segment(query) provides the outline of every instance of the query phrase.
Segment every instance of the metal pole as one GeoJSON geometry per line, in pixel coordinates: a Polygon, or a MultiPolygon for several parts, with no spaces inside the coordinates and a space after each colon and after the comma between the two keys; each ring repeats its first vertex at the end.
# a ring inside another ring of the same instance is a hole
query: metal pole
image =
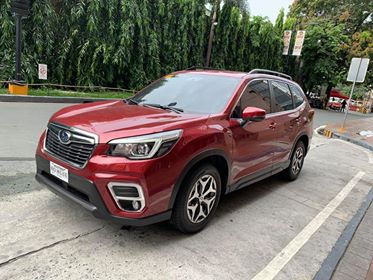
{"type": "Polygon", "coordinates": [[[21,81],[21,31],[22,25],[21,27],[22,21],[22,16],[20,15],[15,15],[16,19],[16,63],[15,78],[17,81],[21,81]]]}
{"type": "Polygon", "coordinates": [[[211,24],[209,39],[207,52],[206,57],[205,65],[206,69],[208,66],[209,68],[211,55],[212,49],[213,39],[214,35],[215,23],[216,22],[218,6],[220,5],[220,0],[216,0],[215,2],[212,19],[211,24]]]}
{"type": "Polygon", "coordinates": [[[357,80],[361,65],[362,61],[361,57],[360,59],[359,66],[357,71],[356,74],[355,78],[353,82],[352,88],[350,94],[348,102],[348,106],[347,106],[345,114],[343,123],[341,129],[341,131],[344,131],[345,124],[347,117],[353,93],[355,87],[356,81],[357,80]]]}

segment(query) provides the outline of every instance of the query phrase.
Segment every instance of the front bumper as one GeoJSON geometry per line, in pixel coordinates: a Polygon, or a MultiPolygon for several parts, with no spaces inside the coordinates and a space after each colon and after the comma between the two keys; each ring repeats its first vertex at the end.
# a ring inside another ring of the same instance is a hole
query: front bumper
{"type": "Polygon", "coordinates": [[[69,184],[66,183],[50,175],[49,166],[49,161],[36,154],[37,171],[36,176],[37,181],[46,186],[53,192],[63,198],[74,202],[90,212],[94,216],[102,219],[109,220],[122,225],[135,226],[143,226],[160,222],[171,219],[171,210],[155,215],[143,218],[130,218],[115,216],[110,213],[109,212],[104,203],[101,196],[94,183],[84,178],[71,173],[69,176],[69,184]]]}

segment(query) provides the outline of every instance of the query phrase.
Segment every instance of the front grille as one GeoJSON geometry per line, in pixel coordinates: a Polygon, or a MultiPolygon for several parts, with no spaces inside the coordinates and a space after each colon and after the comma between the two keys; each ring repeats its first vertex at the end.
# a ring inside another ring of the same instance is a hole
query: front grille
{"type": "Polygon", "coordinates": [[[45,146],[46,150],[52,155],[72,165],[80,168],[84,167],[86,163],[90,157],[94,149],[95,145],[95,138],[87,133],[55,124],[51,123],[48,127],[47,134],[46,132],[45,146]],[[59,136],[62,131],[70,133],[70,139],[65,143],[62,142],[59,136]]]}

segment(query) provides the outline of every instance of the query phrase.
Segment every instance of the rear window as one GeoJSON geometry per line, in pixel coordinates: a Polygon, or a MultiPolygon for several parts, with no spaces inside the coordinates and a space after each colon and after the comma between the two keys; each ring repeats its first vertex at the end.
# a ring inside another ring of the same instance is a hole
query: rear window
{"type": "Polygon", "coordinates": [[[288,84],[283,82],[275,81],[271,81],[274,95],[274,112],[279,112],[293,109],[293,101],[291,93],[288,84]]]}
{"type": "Polygon", "coordinates": [[[190,113],[212,114],[222,112],[233,94],[236,88],[240,82],[239,78],[218,75],[214,75],[195,73],[181,73],[174,75],[168,75],[140,91],[133,99],[140,104],[158,104],[166,106],[174,106],[181,109],[185,112],[190,113]]]}
{"type": "Polygon", "coordinates": [[[290,85],[290,88],[293,95],[294,103],[295,107],[299,107],[304,101],[304,95],[302,91],[297,87],[293,85],[290,85]]]}

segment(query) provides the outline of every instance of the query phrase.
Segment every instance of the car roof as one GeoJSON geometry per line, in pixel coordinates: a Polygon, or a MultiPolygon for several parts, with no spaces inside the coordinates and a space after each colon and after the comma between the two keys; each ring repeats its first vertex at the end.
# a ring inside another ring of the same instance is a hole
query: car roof
{"type": "Polygon", "coordinates": [[[248,73],[242,72],[233,71],[225,70],[201,69],[197,69],[195,70],[186,70],[175,72],[173,73],[175,74],[194,73],[210,75],[214,75],[230,77],[235,77],[241,79],[248,75],[248,73]]]}

